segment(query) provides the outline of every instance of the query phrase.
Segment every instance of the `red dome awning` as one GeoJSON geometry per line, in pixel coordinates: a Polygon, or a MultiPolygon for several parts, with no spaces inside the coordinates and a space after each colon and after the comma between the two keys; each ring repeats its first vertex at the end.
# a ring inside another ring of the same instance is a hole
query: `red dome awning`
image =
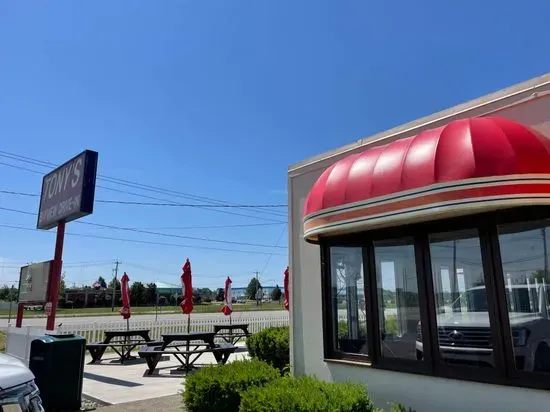
{"type": "Polygon", "coordinates": [[[309,241],[317,241],[320,235],[333,235],[428,220],[433,220],[450,216],[470,214],[527,204],[550,204],[550,139],[527,127],[503,118],[481,117],[454,121],[442,127],[424,131],[415,136],[404,138],[383,146],[377,146],[339,160],[324,172],[310,190],[304,206],[304,237],[309,241]]]}

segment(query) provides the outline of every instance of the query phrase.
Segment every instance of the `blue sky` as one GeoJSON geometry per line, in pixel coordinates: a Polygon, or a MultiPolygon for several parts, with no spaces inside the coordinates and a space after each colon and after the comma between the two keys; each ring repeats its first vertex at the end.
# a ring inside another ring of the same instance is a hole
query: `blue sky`
{"type": "MultiPolygon", "coordinates": [[[[409,2],[238,0],[216,1],[112,2],[108,1],[0,2],[0,151],[58,164],[86,148],[99,151],[99,174],[171,190],[241,204],[286,204],[286,168],[293,163],[360,138],[547,72],[549,67],[547,23],[550,4],[545,0],[523,2],[521,8],[513,1],[409,2]]],[[[266,283],[282,283],[282,273],[287,263],[288,232],[283,222],[282,208],[272,214],[237,211],[258,216],[253,218],[198,209],[97,203],[94,214],[84,221],[215,240],[282,246],[278,249],[201,241],[100,228],[72,223],[66,229],[70,233],[187,245],[191,247],[153,245],[67,235],[64,256],[67,283],[90,283],[100,275],[109,277],[116,257],[133,280],[177,282],[185,257],[192,258],[195,286],[222,287],[226,274],[232,275],[235,286],[245,285],[257,269],[266,283]],[[219,225],[245,225],[274,222],[266,226],[211,228],[219,225]],[[246,253],[199,249],[208,247],[238,249],[246,253]],[[162,229],[206,225],[210,228],[162,229]]],[[[17,267],[24,262],[49,259],[53,256],[54,234],[0,227],[0,284],[17,279],[17,267]]],[[[0,190],[39,193],[42,173],[50,168],[0,156],[0,171],[0,190]]],[[[153,192],[98,180],[104,188],[97,188],[96,199],[148,201],[121,190],[181,202],[194,202],[179,195],[153,192]]],[[[0,207],[37,212],[37,198],[0,194],[0,207]]],[[[34,228],[35,216],[0,210],[0,224],[34,228]]]]}

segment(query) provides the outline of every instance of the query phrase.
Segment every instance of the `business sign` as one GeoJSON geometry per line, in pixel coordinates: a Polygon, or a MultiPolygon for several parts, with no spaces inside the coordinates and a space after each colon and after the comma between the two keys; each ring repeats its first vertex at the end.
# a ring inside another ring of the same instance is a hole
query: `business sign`
{"type": "Polygon", "coordinates": [[[86,150],[43,177],[42,187],[37,225],[37,229],[49,229],[56,226],[61,221],[68,222],[93,213],[98,153],[94,151],[86,150]]]}
{"type": "Polygon", "coordinates": [[[45,303],[48,299],[48,283],[51,271],[53,261],[46,261],[21,267],[19,283],[19,303],[45,303]]]}

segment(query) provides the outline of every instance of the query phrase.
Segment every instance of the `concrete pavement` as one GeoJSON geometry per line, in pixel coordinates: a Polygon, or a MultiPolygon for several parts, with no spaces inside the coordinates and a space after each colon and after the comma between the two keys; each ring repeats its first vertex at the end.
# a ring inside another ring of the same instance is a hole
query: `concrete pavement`
{"type": "MultiPolygon", "coordinates": [[[[83,395],[98,400],[104,403],[114,405],[169,396],[177,395],[181,398],[184,387],[185,379],[185,374],[174,374],[173,369],[181,364],[171,356],[167,356],[159,363],[154,375],[148,375],[146,363],[140,359],[128,362],[123,365],[120,364],[115,354],[106,353],[101,363],[89,365],[90,357],[86,357],[83,386],[83,395]]],[[[200,359],[200,364],[216,364],[213,354],[204,354],[200,359]]],[[[229,362],[248,358],[247,351],[230,355],[229,362]]],[[[177,406],[181,409],[181,401],[177,406]]],[[[128,409],[137,411],[142,409],[128,409]]]]}

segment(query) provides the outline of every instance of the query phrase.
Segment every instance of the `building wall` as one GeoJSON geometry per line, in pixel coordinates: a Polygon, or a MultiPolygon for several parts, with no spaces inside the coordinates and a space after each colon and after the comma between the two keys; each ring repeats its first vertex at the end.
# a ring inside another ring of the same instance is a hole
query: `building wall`
{"type": "MultiPolygon", "coordinates": [[[[453,380],[372,369],[367,366],[328,362],[323,361],[321,297],[320,256],[319,247],[303,241],[302,220],[303,203],[311,187],[319,176],[330,164],[347,155],[365,150],[369,139],[339,153],[322,156],[319,160],[303,163],[298,167],[289,169],[289,220],[291,225],[290,236],[291,294],[291,361],[295,375],[315,375],[323,380],[344,381],[349,378],[356,382],[366,383],[371,395],[379,407],[385,407],[388,402],[400,402],[420,412],[430,411],[463,412],[464,408],[483,411],[496,410],[502,411],[547,410],[550,403],[550,392],[453,380]]],[[[416,134],[423,129],[436,127],[458,118],[487,115],[506,117],[532,127],[550,137],[550,95],[534,95],[530,92],[519,93],[512,99],[508,98],[495,102],[484,103],[483,107],[472,103],[471,107],[441,119],[430,120],[428,126],[419,121],[416,126],[402,128],[403,132],[392,135],[385,140],[389,141],[416,134]]]]}

